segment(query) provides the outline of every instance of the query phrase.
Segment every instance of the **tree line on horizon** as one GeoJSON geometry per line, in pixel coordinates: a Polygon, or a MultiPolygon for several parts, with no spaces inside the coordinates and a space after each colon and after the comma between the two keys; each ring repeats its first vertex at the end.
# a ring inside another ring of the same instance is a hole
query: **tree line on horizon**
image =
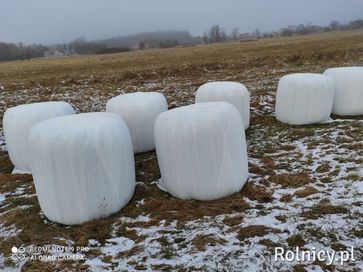
{"type": "Polygon", "coordinates": [[[39,44],[26,45],[22,43],[21,42],[17,44],[11,43],[0,42],[0,61],[22,60],[27,59],[39,57],[43,57],[44,53],[47,49],[47,47],[43,45],[39,44]]]}
{"type": "Polygon", "coordinates": [[[346,24],[341,24],[338,20],[334,20],[327,26],[322,26],[310,24],[289,25],[289,26],[281,29],[277,32],[269,32],[263,33],[258,29],[251,33],[240,33],[238,28],[234,28],[229,36],[226,32],[221,26],[217,25],[212,26],[208,32],[204,32],[202,38],[202,42],[205,44],[214,43],[218,43],[230,41],[256,40],[256,39],[276,37],[279,36],[284,36],[305,35],[322,32],[341,31],[361,29],[363,28],[363,20],[361,19],[351,21],[346,24]]]}
{"type": "Polygon", "coordinates": [[[17,44],[12,43],[0,42],[0,61],[23,60],[40,57],[43,57],[47,52],[57,50],[64,56],[71,55],[79,55],[102,54],[124,52],[135,50],[141,50],[149,48],[169,48],[181,46],[188,46],[200,44],[223,43],[223,42],[252,40],[280,36],[306,35],[314,33],[336,31],[354,30],[363,28],[363,19],[358,19],[345,24],[340,23],[334,19],[328,26],[321,26],[310,24],[291,25],[276,32],[269,32],[263,33],[258,29],[251,33],[240,33],[238,28],[234,28],[229,35],[221,25],[214,25],[206,32],[201,36],[193,36],[187,31],[164,31],[144,33],[120,37],[97,41],[88,41],[81,37],[76,39],[72,42],[50,46],[46,46],[39,44],[26,45],[21,42],[17,44]]]}

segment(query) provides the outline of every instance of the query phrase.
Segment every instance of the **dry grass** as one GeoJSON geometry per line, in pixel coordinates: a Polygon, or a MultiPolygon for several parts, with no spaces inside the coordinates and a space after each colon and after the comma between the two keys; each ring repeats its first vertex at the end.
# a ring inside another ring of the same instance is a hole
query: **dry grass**
{"type": "Polygon", "coordinates": [[[261,237],[266,235],[270,233],[279,233],[279,230],[275,229],[262,225],[253,225],[242,228],[240,228],[238,232],[238,239],[242,241],[250,237],[261,236],[261,237]]]}
{"type": "Polygon", "coordinates": [[[316,219],[321,217],[322,216],[332,214],[349,214],[349,210],[347,208],[340,206],[336,206],[329,204],[317,204],[307,211],[303,212],[302,215],[304,217],[308,219],[316,219]]]}
{"type": "Polygon", "coordinates": [[[252,184],[249,182],[247,182],[244,186],[242,191],[243,195],[247,197],[252,200],[256,200],[260,202],[270,202],[273,200],[272,193],[267,191],[266,187],[261,185],[256,185],[252,184]]]}
{"type": "Polygon", "coordinates": [[[11,173],[13,169],[13,166],[8,156],[7,152],[0,152],[0,173],[11,173]]]}
{"type": "Polygon", "coordinates": [[[310,177],[307,173],[298,173],[294,174],[286,173],[287,174],[282,174],[276,175],[271,177],[271,182],[278,184],[284,187],[290,187],[294,188],[301,187],[305,185],[307,185],[313,182],[310,177]]]}
{"type": "MultiPolygon", "coordinates": [[[[17,188],[22,187],[20,186],[32,185],[32,176],[30,175],[22,175],[14,174],[16,175],[8,174],[0,174],[0,193],[4,193],[15,192],[17,188]]],[[[31,194],[35,193],[34,187],[30,187],[32,188],[28,189],[28,193],[31,194]]],[[[13,166],[10,167],[13,168],[13,166]]]]}
{"type": "Polygon", "coordinates": [[[281,196],[279,200],[282,202],[283,202],[287,203],[292,201],[292,196],[289,194],[285,194],[281,196]]]}
{"type": "Polygon", "coordinates": [[[228,226],[235,226],[240,224],[241,222],[242,224],[243,217],[241,215],[237,216],[225,217],[222,222],[228,226]]]}
{"type": "Polygon", "coordinates": [[[165,219],[170,220],[175,220],[186,221],[201,218],[204,216],[213,216],[235,212],[243,212],[251,207],[242,199],[242,193],[238,193],[220,200],[204,202],[191,200],[187,201],[172,198],[168,195],[158,198],[152,198],[145,200],[144,212],[151,215],[154,219],[161,220],[165,219]]]}
{"type": "Polygon", "coordinates": [[[311,195],[314,194],[318,193],[319,191],[317,190],[313,187],[308,186],[308,187],[305,188],[297,191],[294,194],[294,196],[296,196],[300,198],[303,198],[311,195]]]}
{"type": "Polygon", "coordinates": [[[199,251],[204,251],[207,245],[208,246],[213,246],[217,244],[221,244],[223,245],[227,243],[227,241],[223,239],[216,237],[213,235],[199,235],[195,237],[192,242],[193,246],[199,251]]]}
{"type": "Polygon", "coordinates": [[[293,272],[306,272],[307,271],[304,267],[303,265],[299,264],[297,266],[296,264],[293,268],[293,272]]]}
{"type": "Polygon", "coordinates": [[[319,173],[325,173],[330,171],[330,168],[329,163],[325,162],[323,163],[318,167],[317,167],[316,171],[319,173]]]}
{"type": "Polygon", "coordinates": [[[303,237],[299,234],[296,234],[291,236],[286,240],[289,246],[292,247],[298,247],[302,248],[306,243],[303,237]]]}

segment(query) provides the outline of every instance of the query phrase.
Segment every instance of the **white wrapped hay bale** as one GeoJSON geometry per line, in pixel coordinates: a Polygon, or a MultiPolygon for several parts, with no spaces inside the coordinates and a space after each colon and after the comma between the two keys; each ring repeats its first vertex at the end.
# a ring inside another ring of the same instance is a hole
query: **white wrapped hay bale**
{"type": "Polygon", "coordinates": [[[337,68],[327,69],[324,74],[332,78],[334,85],[334,89],[335,93],[332,113],[337,115],[346,116],[363,115],[363,67],[343,67],[337,68]]]}
{"type": "Polygon", "coordinates": [[[86,113],[76,115],[54,118],[36,124],[30,131],[29,142],[31,149],[31,168],[33,175],[38,199],[45,216],[53,221],[64,224],[78,224],[112,214],[118,211],[128,203],[133,194],[135,186],[135,171],[133,149],[130,135],[127,126],[117,114],[109,113],[86,113]]]}
{"type": "Polygon", "coordinates": [[[14,172],[30,172],[30,166],[28,138],[31,127],[38,122],[51,118],[66,115],[75,114],[73,107],[65,102],[43,102],[41,103],[25,104],[7,109],[4,115],[3,122],[3,126],[5,139],[10,158],[15,167],[14,172]]]}
{"type": "Polygon", "coordinates": [[[319,74],[301,73],[299,74],[291,74],[282,77],[279,82],[276,97],[276,105],[275,110],[276,118],[281,122],[293,125],[300,125],[320,123],[329,120],[332,108],[334,96],[333,84],[331,79],[329,77],[319,74]]]}
{"type": "Polygon", "coordinates": [[[245,134],[240,114],[230,103],[222,102],[206,102],[178,108],[168,111],[159,115],[155,124],[155,141],[162,181],[162,185],[169,193],[178,198],[185,199],[210,200],[221,198],[241,190],[248,177],[248,167],[245,134]]]}
{"type": "Polygon", "coordinates": [[[106,111],[119,114],[128,126],[131,136],[135,153],[139,153],[149,151],[155,149],[154,136],[154,124],[157,117],[161,112],[168,111],[167,103],[165,98],[161,93],[153,92],[136,92],[131,94],[120,95],[109,100],[106,105],[106,111]]]}
{"type": "Polygon", "coordinates": [[[236,107],[240,114],[244,123],[244,127],[246,130],[249,126],[250,120],[250,95],[248,90],[243,84],[235,82],[210,82],[203,85],[198,88],[195,101],[196,103],[203,102],[211,102],[224,101],[230,103],[236,107]]]}

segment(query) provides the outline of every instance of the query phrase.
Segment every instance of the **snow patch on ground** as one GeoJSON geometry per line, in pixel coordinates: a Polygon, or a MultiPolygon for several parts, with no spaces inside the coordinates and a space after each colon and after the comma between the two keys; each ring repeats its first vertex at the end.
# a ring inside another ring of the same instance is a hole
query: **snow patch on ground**
{"type": "MultiPolygon", "coordinates": [[[[191,220],[180,227],[177,221],[161,221],[155,225],[152,218],[147,214],[138,215],[134,218],[121,216],[112,227],[111,237],[104,242],[98,241],[96,236],[88,241],[88,247],[99,251],[99,255],[86,255],[85,264],[90,266],[90,271],[136,270],[135,266],[140,265],[147,270],[161,270],[161,268],[193,270],[272,271],[290,270],[299,262],[274,262],[273,257],[274,250],[267,243],[288,247],[287,239],[295,234],[299,234],[305,242],[305,247],[331,250],[333,243],[360,248],[363,243],[363,239],[351,234],[361,226],[363,182],[362,151],[359,147],[363,142],[361,136],[352,136],[359,126],[363,126],[363,120],[347,119],[335,119],[313,128],[307,127],[290,127],[283,130],[261,124],[253,125],[254,133],[247,137],[249,148],[249,162],[264,168],[264,157],[270,158],[277,166],[274,174],[286,174],[306,172],[313,181],[305,186],[313,187],[318,192],[306,197],[298,197],[294,194],[303,188],[287,188],[277,184],[268,183],[270,175],[250,174],[249,183],[268,187],[272,193],[273,201],[264,204],[245,198],[251,209],[239,212],[191,220]],[[327,214],[315,219],[307,219],[302,215],[320,202],[347,208],[349,213],[327,214]],[[263,226],[277,230],[260,236],[256,235],[239,240],[238,235],[240,229],[255,225],[263,226]],[[120,225],[125,226],[127,231],[134,232],[139,239],[117,235],[120,225]],[[237,225],[231,226],[224,223],[225,218],[238,216],[242,219],[237,225]],[[200,249],[195,242],[199,237],[207,237],[207,243],[200,249]],[[326,172],[318,170],[322,164],[327,164],[329,168],[326,172]],[[280,200],[286,195],[291,197],[290,203],[280,200]]],[[[70,102],[78,112],[93,111],[104,111],[106,100],[127,91],[121,88],[106,87],[106,91],[92,87],[92,78],[77,81],[71,86],[66,82],[57,89],[38,86],[31,90],[19,87],[15,97],[13,92],[1,92],[0,111],[5,112],[6,105],[39,102],[39,92],[46,94],[41,100],[59,100],[70,102]],[[77,97],[74,93],[82,93],[82,98],[77,97]]],[[[273,70],[270,76],[256,80],[256,71],[249,71],[243,75],[253,98],[251,106],[252,115],[273,116],[276,84],[280,75],[287,70],[273,70]]],[[[159,91],[165,95],[171,108],[194,103],[194,93],[197,86],[187,79],[183,81],[167,77],[159,81],[146,81],[137,87],[131,81],[124,84],[128,86],[127,92],[140,90],[159,91]]],[[[21,231],[14,226],[6,226],[0,223],[0,237],[14,237],[21,231]]],[[[8,195],[18,198],[27,198],[35,195],[25,195],[25,186],[8,195]]],[[[0,209],[5,212],[9,204],[5,204],[8,193],[0,194],[0,209]]],[[[310,271],[323,271],[318,264],[305,263],[305,270],[310,271]]],[[[3,133],[0,127],[0,149],[6,149],[3,133]]],[[[140,210],[145,203],[143,198],[135,204],[140,210]]],[[[5,256],[0,255],[0,268],[4,268],[5,256]]],[[[360,250],[356,258],[361,260],[363,255],[360,250]]],[[[206,70],[206,78],[211,79],[210,72],[206,70]]],[[[343,270],[349,270],[348,266],[338,267],[343,270]]],[[[159,182],[153,182],[150,186],[159,185],[159,182]]],[[[26,204],[20,208],[29,209],[26,204]]],[[[232,76],[228,80],[238,80],[232,76]]],[[[45,219],[47,225],[53,224],[45,219]]]]}

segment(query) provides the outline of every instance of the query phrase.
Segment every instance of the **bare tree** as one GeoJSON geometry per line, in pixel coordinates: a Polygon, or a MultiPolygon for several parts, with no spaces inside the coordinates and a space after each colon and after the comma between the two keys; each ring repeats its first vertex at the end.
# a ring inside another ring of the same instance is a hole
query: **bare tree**
{"type": "Polygon", "coordinates": [[[331,21],[329,25],[332,31],[333,30],[338,30],[340,26],[340,25],[339,21],[335,20],[331,21]]]}
{"type": "Polygon", "coordinates": [[[254,32],[254,36],[257,40],[258,39],[261,37],[261,33],[259,29],[257,28],[254,32]]]}
{"type": "Polygon", "coordinates": [[[222,28],[221,29],[221,42],[226,42],[228,38],[226,31],[222,28]]]}
{"type": "Polygon", "coordinates": [[[209,43],[216,43],[225,42],[227,39],[227,35],[224,29],[218,25],[213,25],[215,26],[212,26],[209,32],[209,43]]]}
{"type": "Polygon", "coordinates": [[[234,41],[238,40],[240,35],[239,32],[238,28],[235,28],[232,30],[231,37],[234,41]]]}
{"type": "Polygon", "coordinates": [[[208,44],[209,43],[209,39],[207,34],[205,31],[203,34],[202,40],[204,44],[208,44]]]}

